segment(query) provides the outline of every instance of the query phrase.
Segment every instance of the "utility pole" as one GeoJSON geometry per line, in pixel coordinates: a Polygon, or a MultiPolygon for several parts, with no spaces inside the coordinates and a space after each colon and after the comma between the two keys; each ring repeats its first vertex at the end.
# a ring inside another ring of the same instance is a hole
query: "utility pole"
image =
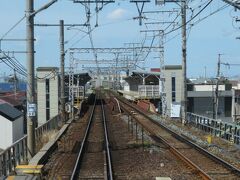
{"type": "Polygon", "coordinates": [[[57,2],[57,0],[53,0],[48,3],[37,10],[35,12],[34,7],[34,0],[26,0],[26,38],[27,58],[27,141],[28,155],[28,159],[31,159],[35,154],[35,128],[37,123],[36,114],[37,107],[36,106],[35,90],[34,71],[34,16],[38,13],[46,9],[52,5],[57,2]]]}
{"type": "Polygon", "coordinates": [[[64,68],[65,62],[64,63],[65,59],[64,40],[64,21],[62,20],[60,20],[60,54],[61,70],[61,117],[62,115],[61,119],[63,123],[64,122],[66,121],[65,114],[65,75],[64,68]]]}
{"type": "Polygon", "coordinates": [[[218,111],[218,106],[219,96],[219,92],[218,88],[219,88],[220,72],[221,59],[221,55],[223,54],[218,54],[218,58],[217,71],[216,83],[215,94],[214,109],[214,117],[212,118],[217,119],[218,111]]]}
{"type": "Polygon", "coordinates": [[[204,66],[204,77],[206,82],[207,76],[207,74],[206,76],[207,72],[207,68],[208,67],[204,66]]]}
{"type": "Polygon", "coordinates": [[[34,13],[34,0],[26,0],[26,28],[27,32],[26,36],[27,42],[27,135],[28,159],[32,158],[35,154],[35,135],[36,115],[35,91],[34,76],[34,16],[31,14],[34,13]]]}
{"type": "Polygon", "coordinates": [[[182,108],[182,123],[184,124],[186,120],[187,108],[187,84],[186,67],[187,69],[186,64],[187,53],[186,55],[187,48],[186,31],[186,0],[182,0],[181,3],[181,7],[182,25],[182,69],[183,77],[182,75],[183,80],[182,89],[182,104],[181,102],[182,108]]]}
{"type": "Polygon", "coordinates": [[[14,90],[15,98],[16,100],[17,88],[17,82],[16,69],[14,67],[14,90]]]}

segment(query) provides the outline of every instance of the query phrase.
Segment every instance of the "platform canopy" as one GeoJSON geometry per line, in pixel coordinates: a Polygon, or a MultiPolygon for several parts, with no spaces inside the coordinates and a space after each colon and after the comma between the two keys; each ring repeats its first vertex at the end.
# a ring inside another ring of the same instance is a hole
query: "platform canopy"
{"type": "Polygon", "coordinates": [[[159,84],[160,72],[141,71],[133,71],[131,76],[127,76],[125,79],[128,83],[132,83],[142,85],[144,82],[145,84],[146,85],[157,85],[159,84]]]}
{"type": "MultiPolygon", "coordinates": [[[[75,85],[84,86],[90,79],[91,81],[91,78],[88,73],[76,73],[75,75],[74,73],[73,80],[73,84],[75,85]]],[[[69,81],[69,75],[65,75],[65,83],[67,83],[68,85],[69,81]]]]}

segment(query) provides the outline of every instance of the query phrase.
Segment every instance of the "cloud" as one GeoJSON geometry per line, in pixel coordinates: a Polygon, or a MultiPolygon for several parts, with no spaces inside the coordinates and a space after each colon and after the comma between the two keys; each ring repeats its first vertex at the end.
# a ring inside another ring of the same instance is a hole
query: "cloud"
{"type": "Polygon", "coordinates": [[[116,9],[113,11],[109,13],[107,17],[112,20],[115,20],[122,19],[127,12],[125,9],[119,8],[117,9],[116,9]]]}

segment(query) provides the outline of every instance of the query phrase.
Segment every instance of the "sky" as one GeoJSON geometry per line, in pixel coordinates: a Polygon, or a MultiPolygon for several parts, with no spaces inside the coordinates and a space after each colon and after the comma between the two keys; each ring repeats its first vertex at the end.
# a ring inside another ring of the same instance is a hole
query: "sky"
{"type": "MultiPolygon", "coordinates": [[[[240,35],[240,23],[235,22],[235,18],[240,15],[239,11],[234,11],[233,7],[229,6],[216,13],[211,15],[214,11],[224,6],[226,4],[220,0],[213,0],[213,2],[197,16],[193,20],[188,23],[187,44],[187,77],[194,77],[205,76],[212,77],[216,76],[218,54],[223,54],[220,61],[232,64],[236,64],[240,63],[240,40],[235,39],[240,35]]],[[[138,20],[134,17],[138,16],[136,5],[127,1],[117,1],[114,3],[106,4],[96,17],[95,9],[95,5],[91,5],[91,22],[93,42],[93,47],[124,47],[124,43],[144,43],[145,46],[150,46],[154,38],[153,46],[159,45],[159,36],[154,32],[146,33],[142,31],[155,29],[164,29],[166,33],[170,32],[173,28],[179,27],[180,23],[171,23],[171,27],[167,28],[168,24],[146,24],[144,23],[163,22],[172,22],[176,18],[176,22],[180,22],[179,9],[179,5],[172,3],[165,4],[165,6],[156,6],[154,1],[145,4],[143,11],[146,12],[150,11],[175,10],[171,13],[145,13],[145,18],[141,27],[138,20]],[[96,22],[98,26],[95,28],[96,22]]],[[[59,27],[35,27],[35,67],[44,66],[60,66],[59,57],[59,27]]],[[[84,24],[86,21],[86,15],[84,5],[67,0],[60,0],[47,9],[36,15],[34,23],[57,24],[62,18],[66,24],[84,24]]],[[[0,38],[15,24],[24,16],[25,10],[25,0],[0,0],[0,15],[1,19],[0,24],[0,38]]],[[[166,35],[164,39],[164,57],[165,65],[172,64],[181,64],[181,27],[179,29],[166,35]]],[[[69,30],[65,27],[65,48],[87,48],[92,47],[89,37],[84,31],[88,31],[86,27],[74,27],[69,30]]],[[[188,5],[187,16],[188,20],[198,13],[206,4],[210,0],[190,0],[188,5]]],[[[17,42],[1,41],[1,49],[5,51],[25,51],[26,47],[25,42],[17,42]]],[[[26,38],[25,23],[25,19],[15,27],[5,38],[18,38],[22,39],[26,38]]],[[[159,53],[149,53],[144,64],[145,68],[154,68],[159,67],[159,53]]],[[[228,66],[221,65],[221,74],[228,77],[239,75],[239,70],[240,66],[228,66]]],[[[5,72],[8,74],[14,72],[1,62],[0,65],[0,76],[5,72]]],[[[15,54],[14,56],[26,67],[26,54],[15,54]]],[[[50,0],[39,0],[35,2],[35,9],[38,9],[50,0]]],[[[69,67],[69,54],[66,54],[66,67],[69,67]]],[[[99,59],[104,58],[99,55],[99,59]]]]}

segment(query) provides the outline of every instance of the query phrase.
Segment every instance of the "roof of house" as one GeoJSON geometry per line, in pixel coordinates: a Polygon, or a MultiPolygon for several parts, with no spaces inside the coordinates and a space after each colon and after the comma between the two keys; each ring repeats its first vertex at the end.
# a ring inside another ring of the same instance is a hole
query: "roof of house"
{"type": "Polygon", "coordinates": [[[19,117],[23,115],[23,113],[17,109],[6,103],[4,104],[0,104],[0,115],[11,121],[14,121],[19,118],[19,117]]]}
{"type": "Polygon", "coordinates": [[[57,67],[39,67],[35,70],[40,71],[57,71],[60,69],[57,67]]]}
{"type": "Polygon", "coordinates": [[[9,104],[15,107],[17,106],[21,106],[26,98],[26,93],[24,92],[20,92],[16,93],[16,96],[13,92],[9,92],[7,93],[0,93],[0,104],[8,103],[9,104]]]}
{"type": "Polygon", "coordinates": [[[156,76],[160,76],[160,72],[145,71],[133,71],[132,74],[132,76],[136,75],[145,76],[153,75],[156,76]]]}
{"type": "Polygon", "coordinates": [[[182,69],[182,65],[165,65],[163,68],[166,70],[181,70],[182,69]]]}

